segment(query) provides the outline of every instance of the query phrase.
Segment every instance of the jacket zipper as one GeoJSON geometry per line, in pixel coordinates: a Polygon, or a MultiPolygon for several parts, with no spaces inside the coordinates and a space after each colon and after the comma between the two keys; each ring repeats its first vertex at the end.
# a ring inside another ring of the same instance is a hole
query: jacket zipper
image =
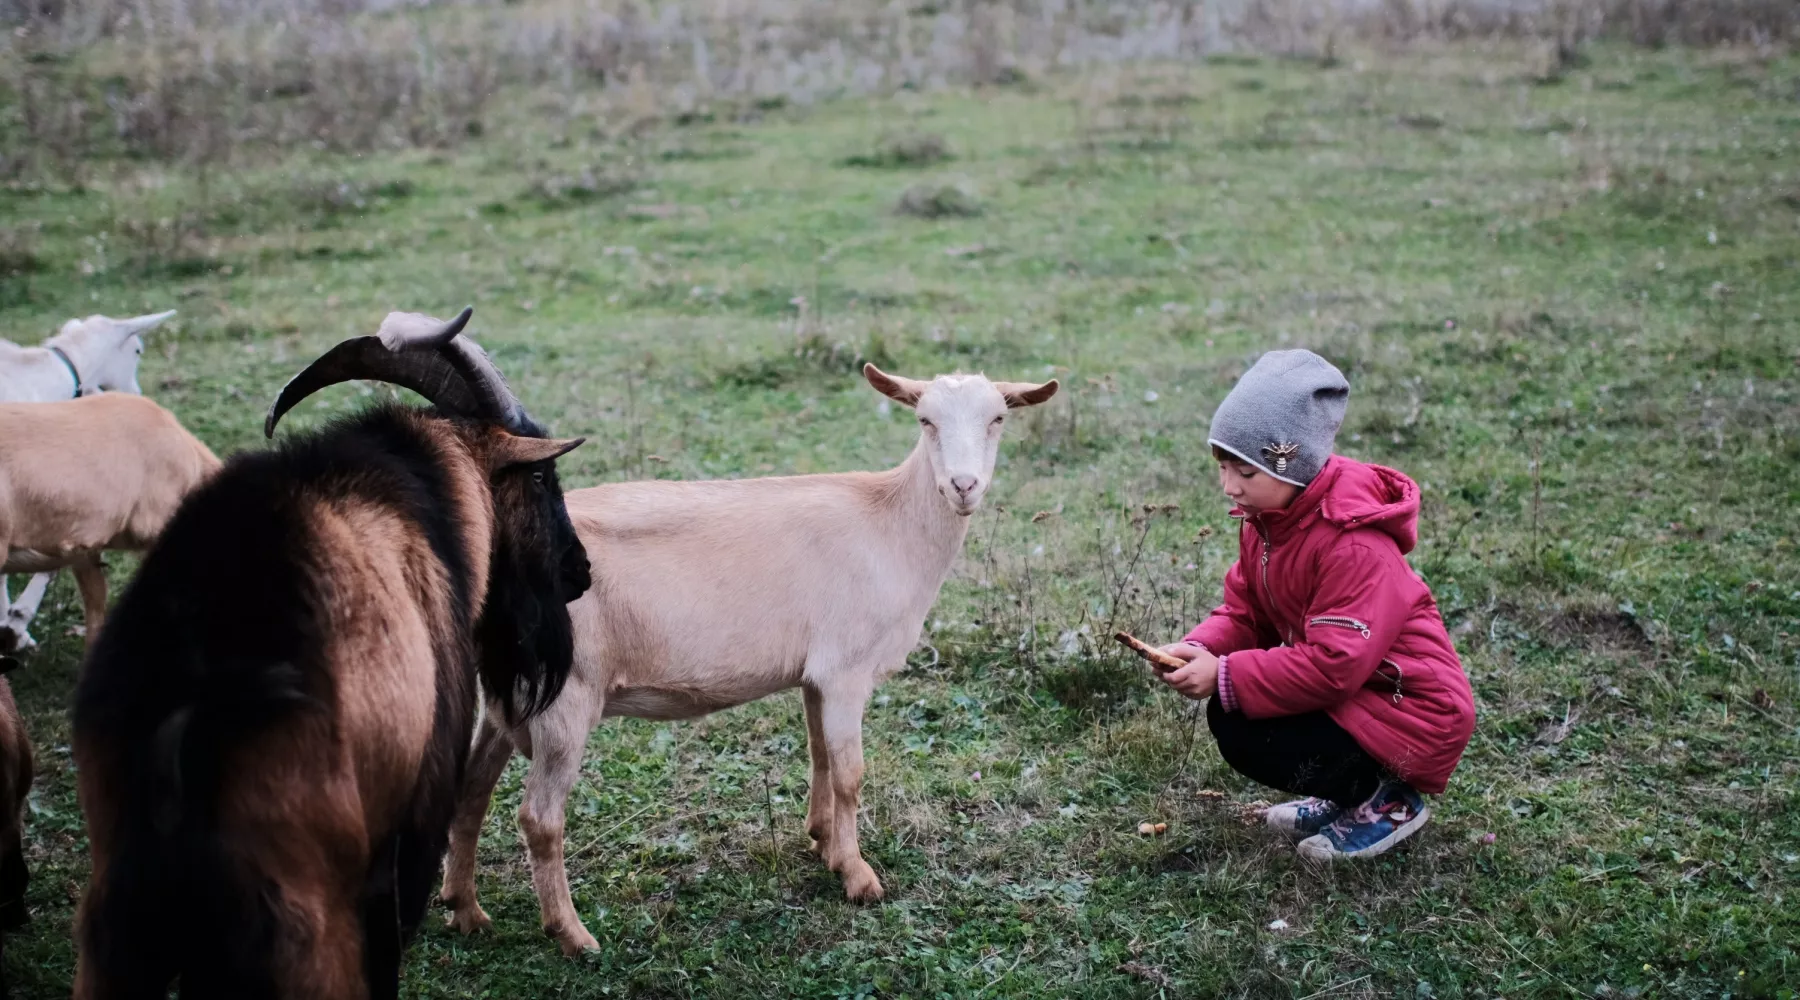
{"type": "Polygon", "coordinates": [[[1395,705],[1399,705],[1403,697],[1402,687],[1403,671],[1399,664],[1389,659],[1383,659],[1378,666],[1377,672],[1386,680],[1389,676],[1378,668],[1383,667],[1390,667],[1394,671],[1391,679],[1394,686],[1392,700],[1395,705]]]}
{"type": "Polygon", "coordinates": [[[1368,639],[1372,636],[1370,626],[1354,618],[1333,616],[1322,616],[1310,619],[1309,626],[1331,626],[1359,632],[1364,639],[1368,639]]]}
{"type": "Polygon", "coordinates": [[[1272,546],[1266,528],[1259,520],[1253,522],[1263,542],[1260,563],[1260,577],[1262,592],[1269,602],[1277,630],[1282,637],[1283,645],[1292,645],[1291,638],[1283,624],[1283,616],[1268,583],[1268,568],[1272,546]]]}

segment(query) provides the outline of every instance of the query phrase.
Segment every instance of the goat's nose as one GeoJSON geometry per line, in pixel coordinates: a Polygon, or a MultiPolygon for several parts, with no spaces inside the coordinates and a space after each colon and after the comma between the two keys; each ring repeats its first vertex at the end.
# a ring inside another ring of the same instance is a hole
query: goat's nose
{"type": "Polygon", "coordinates": [[[976,477],[969,475],[959,475],[951,477],[951,484],[958,494],[965,496],[976,488],[977,482],[976,477]]]}

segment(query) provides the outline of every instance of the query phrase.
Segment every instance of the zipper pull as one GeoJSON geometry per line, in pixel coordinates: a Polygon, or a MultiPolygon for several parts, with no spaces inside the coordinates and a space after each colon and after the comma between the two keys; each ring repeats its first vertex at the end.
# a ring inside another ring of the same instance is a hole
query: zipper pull
{"type": "Polygon", "coordinates": [[[1368,625],[1356,619],[1346,617],[1326,616],[1311,618],[1309,625],[1326,625],[1357,631],[1366,641],[1372,637],[1372,631],[1368,625]]]}

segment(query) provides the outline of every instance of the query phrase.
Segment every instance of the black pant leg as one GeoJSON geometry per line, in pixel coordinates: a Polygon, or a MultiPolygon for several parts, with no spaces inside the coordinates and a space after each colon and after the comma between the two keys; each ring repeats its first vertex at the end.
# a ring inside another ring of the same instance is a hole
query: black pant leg
{"type": "Polygon", "coordinates": [[[1262,784],[1298,795],[1323,798],[1342,806],[1356,806],[1373,795],[1386,771],[1342,728],[1323,711],[1264,719],[1251,719],[1239,712],[1225,712],[1216,696],[1209,701],[1207,712],[1209,727],[1219,745],[1221,756],[1235,771],[1262,784]]]}

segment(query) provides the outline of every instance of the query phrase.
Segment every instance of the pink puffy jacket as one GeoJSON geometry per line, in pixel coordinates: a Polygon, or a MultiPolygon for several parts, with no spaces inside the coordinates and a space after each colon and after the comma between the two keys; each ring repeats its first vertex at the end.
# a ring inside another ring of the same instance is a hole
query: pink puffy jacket
{"type": "Polygon", "coordinates": [[[1416,545],[1420,490],[1399,471],[1335,456],[1288,508],[1245,518],[1240,533],[1240,557],[1224,578],[1224,603],[1185,638],[1229,659],[1221,686],[1228,684],[1231,698],[1223,703],[1255,719],[1324,710],[1378,761],[1423,793],[1442,793],[1472,734],[1475,714],[1471,688],[1429,589],[1403,558],[1416,545]]]}

